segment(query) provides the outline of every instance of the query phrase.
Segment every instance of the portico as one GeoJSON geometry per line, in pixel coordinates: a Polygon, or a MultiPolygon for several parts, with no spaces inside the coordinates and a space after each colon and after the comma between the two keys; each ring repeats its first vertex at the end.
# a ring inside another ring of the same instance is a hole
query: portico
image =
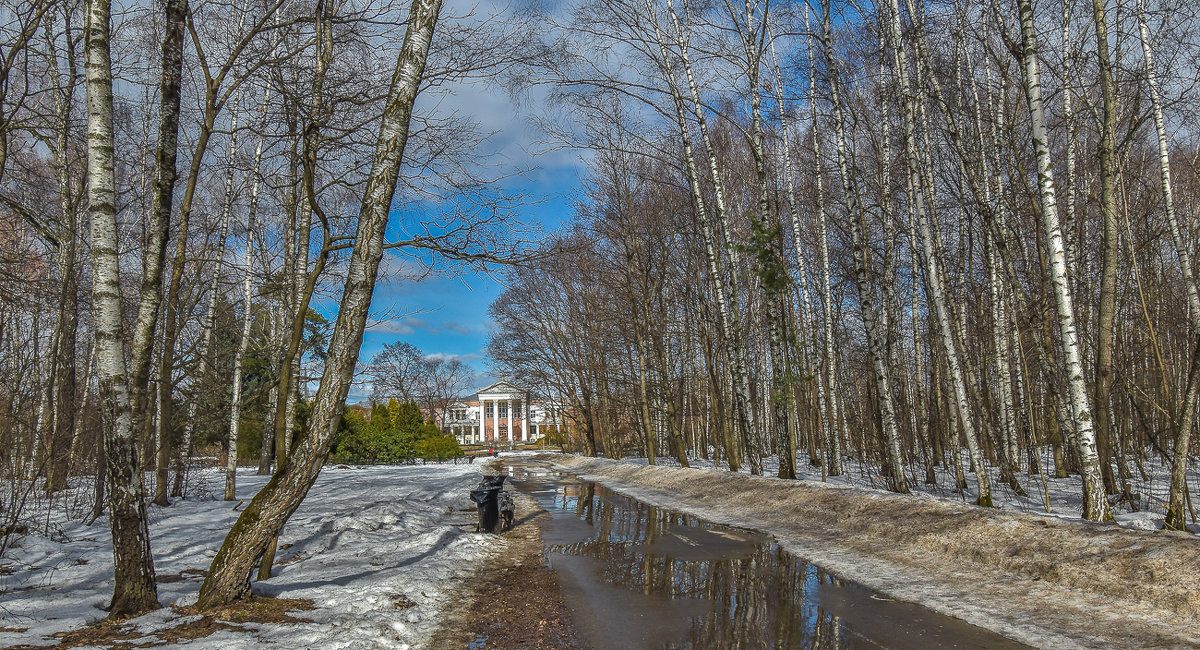
{"type": "Polygon", "coordinates": [[[482,442],[528,442],[531,438],[528,423],[529,392],[502,380],[480,390],[478,394],[481,413],[477,441],[482,442]]]}

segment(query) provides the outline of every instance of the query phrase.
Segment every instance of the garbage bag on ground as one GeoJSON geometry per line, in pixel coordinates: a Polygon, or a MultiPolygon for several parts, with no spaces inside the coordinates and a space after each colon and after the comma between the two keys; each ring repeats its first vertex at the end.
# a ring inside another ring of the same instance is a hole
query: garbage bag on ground
{"type": "Polygon", "coordinates": [[[477,504],[478,514],[477,531],[495,532],[499,521],[498,495],[501,487],[484,487],[471,490],[469,498],[477,504]]]}

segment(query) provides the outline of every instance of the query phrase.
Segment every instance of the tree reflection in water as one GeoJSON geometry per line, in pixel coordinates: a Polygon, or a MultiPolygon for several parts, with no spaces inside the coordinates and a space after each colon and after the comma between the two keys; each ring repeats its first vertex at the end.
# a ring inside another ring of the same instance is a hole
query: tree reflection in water
{"type": "Polygon", "coordinates": [[[549,552],[589,558],[597,564],[600,579],[649,596],[670,599],[694,599],[705,602],[707,613],[692,617],[687,634],[664,647],[671,648],[845,648],[847,635],[839,618],[823,608],[817,595],[819,585],[839,585],[834,577],[786,552],[764,535],[703,521],[685,515],[663,510],[588,483],[560,486],[552,505],[593,526],[591,536],[572,543],[550,545],[549,552]]]}

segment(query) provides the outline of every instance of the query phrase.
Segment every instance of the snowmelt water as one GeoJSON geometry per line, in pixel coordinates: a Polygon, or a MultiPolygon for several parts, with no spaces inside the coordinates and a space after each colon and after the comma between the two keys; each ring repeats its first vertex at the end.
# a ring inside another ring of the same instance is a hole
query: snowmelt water
{"type": "Polygon", "coordinates": [[[531,462],[507,466],[517,488],[529,492],[552,515],[542,530],[550,565],[557,571],[579,631],[592,648],[844,648],[867,647],[908,648],[1015,648],[1024,646],[964,622],[910,603],[892,600],[838,578],[782,549],[764,534],[708,522],[650,505],[595,484],[563,476],[531,462]]]}

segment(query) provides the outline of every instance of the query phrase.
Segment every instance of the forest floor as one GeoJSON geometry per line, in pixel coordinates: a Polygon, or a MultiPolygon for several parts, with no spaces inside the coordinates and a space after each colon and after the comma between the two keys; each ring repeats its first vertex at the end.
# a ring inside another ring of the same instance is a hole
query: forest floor
{"type": "MultiPolygon", "coordinates": [[[[547,566],[537,522],[544,515],[533,500],[518,493],[518,525],[501,536],[474,532],[475,511],[467,493],[487,467],[479,464],[390,467],[327,467],[283,532],[274,576],[254,584],[255,601],[230,611],[201,613],[191,610],[206,570],[243,504],[265,483],[265,477],[239,473],[238,502],[220,501],[221,472],[197,470],[187,499],[148,512],[162,610],[115,625],[102,623],[111,593],[112,557],[106,518],[86,526],[62,504],[29,514],[40,522],[0,559],[0,648],[86,644],[91,647],[284,648],[580,648],[556,574],[547,566]]],[[[773,535],[782,547],[834,574],[897,599],[914,602],[1036,647],[1200,647],[1200,537],[1154,530],[1154,518],[1123,516],[1123,528],[1071,519],[1069,479],[1049,479],[1055,515],[1036,514],[1036,504],[1000,498],[1008,510],[987,510],[962,503],[963,496],[897,495],[862,485],[834,484],[871,478],[866,469],[829,481],[786,481],[710,468],[648,467],[644,459],[613,461],[552,454],[514,454],[546,463],[658,506],[773,535]]],[[[90,483],[81,480],[76,501],[86,501],[90,483]]]]}
{"type": "Polygon", "coordinates": [[[571,621],[571,611],[566,602],[556,573],[547,563],[540,533],[541,520],[549,516],[530,496],[513,492],[516,513],[521,513],[512,529],[501,534],[507,543],[503,551],[480,567],[461,593],[461,598],[445,613],[442,626],[428,642],[428,648],[520,648],[530,650],[569,650],[583,647],[571,621]]]}
{"type": "MultiPolygon", "coordinates": [[[[424,647],[449,610],[461,600],[464,586],[479,567],[505,552],[510,544],[501,536],[473,532],[476,513],[468,493],[479,481],[480,465],[327,466],[283,531],[272,578],[253,583],[253,599],[220,612],[197,612],[192,609],[207,569],[240,510],[270,477],[238,472],[237,502],[220,501],[223,473],[208,468],[193,473],[189,498],[174,501],[170,507],[149,506],[151,545],[163,609],[113,625],[103,620],[112,591],[113,562],[109,528],[106,516],[87,526],[58,506],[30,515],[42,522],[0,558],[0,648],[62,645],[95,647],[278,648],[368,649],[424,647]]],[[[63,495],[58,504],[70,504],[71,495],[63,495]]]]}
{"type": "Polygon", "coordinates": [[[1027,513],[981,508],[920,494],[905,496],[868,488],[784,480],[711,469],[690,469],[548,454],[542,458],[563,470],[650,503],[720,523],[755,529],[773,535],[784,548],[834,574],[897,599],[913,601],[1035,647],[1200,647],[1200,539],[1189,533],[1138,530],[1027,513]]]}

